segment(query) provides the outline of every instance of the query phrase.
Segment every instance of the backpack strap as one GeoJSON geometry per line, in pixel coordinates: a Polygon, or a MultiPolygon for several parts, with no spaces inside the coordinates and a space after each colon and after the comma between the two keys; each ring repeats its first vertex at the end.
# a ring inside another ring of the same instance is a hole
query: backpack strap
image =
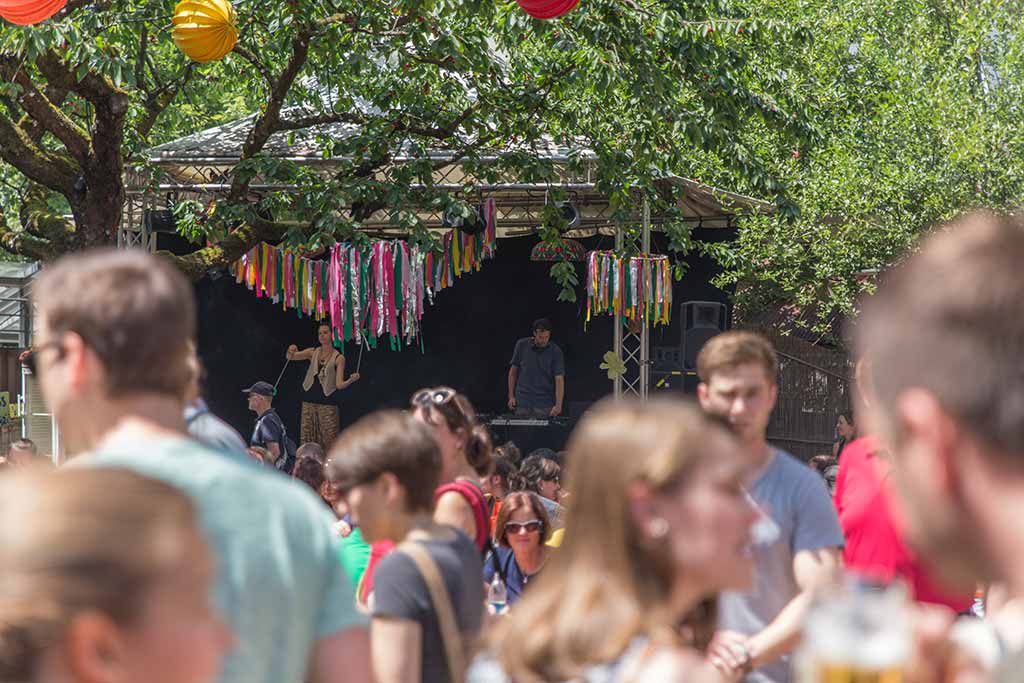
{"type": "Polygon", "coordinates": [[[397,548],[411,558],[423,578],[431,598],[440,628],[450,675],[451,683],[463,683],[465,679],[466,665],[465,654],[462,637],[458,629],[453,605],[437,564],[423,545],[415,542],[404,542],[397,548]]]}

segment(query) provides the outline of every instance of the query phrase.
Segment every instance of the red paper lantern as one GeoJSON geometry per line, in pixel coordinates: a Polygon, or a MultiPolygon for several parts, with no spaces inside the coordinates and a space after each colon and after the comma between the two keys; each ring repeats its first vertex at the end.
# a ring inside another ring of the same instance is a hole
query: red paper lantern
{"type": "Polygon", "coordinates": [[[573,10],[578,4],[580,0],[516,0],[523,10],[532,17],[538,19],[552,19],[560,17],[573,10]]]}
{"type": "Polygon", "coordinates": [[[32,25],[43,21],[53,16],[65,6],[67,0],[0,0],[0,17],[11,23],[19,25],[32,25]]]}

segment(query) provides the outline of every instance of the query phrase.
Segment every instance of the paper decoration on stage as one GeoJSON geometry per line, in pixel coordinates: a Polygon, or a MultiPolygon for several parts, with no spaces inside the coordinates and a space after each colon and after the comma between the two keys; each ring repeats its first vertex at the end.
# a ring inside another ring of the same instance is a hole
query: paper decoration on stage
{"type": "Polygon", "coordinates": [[[427,303],[433,304],[433,294],[450,286],[464,274],[480,269],[483,259],[493,258],[496,247],[495,206],[492,198],[484,203],[485,231],[472,236],[453,229],[443,235],[441,253],[427,252],[402,240],[374,241],[368,249],[360,249],[348,243],[334,245],[327,260],[308,259],[284,249],[265,244],[258,245],[230,267],[236,281],[283,306],[319,320],[329,319],[337,341],[364,341],[374,349],[379,338],[387,337],[392,350],[410,343],[419,335],[420,323],[427,303]]]}
{"type": "Polygon", "coordinates": [[[528,14],[532,17],[538,19],[554,19],[562,16],[575,9],[580,0],[517,0],[520,7],[528,14]]]}
{"type": "Polygon", "coordinates": [[[237,41],[236,14],[234,8],[228,0],[181,0],[176,6],[172,20],[173,26],[172,36],[177,47],[187,56],[196,62],[203,63],[219,60],[232,50],[237,41]]]}
{"type": "Polygon", "coordinates": [[[612,252],[594,251],[587,255],[587,322],[594,315],[605,314],[619,316],[628,321],[666,325],[670,322],[672,306],[672,287],[671,266],[666,255],[645,255],[623,258],[612,252]]]}
{"type": "Polygon", "coordinates": [[[25,26],[39,23],[53,16],[65,6],[67,0],[0,0],[0,17],[11,23],[25,26]]]}
{"type": "Polygon", "coordinates": [[[622,358],[613,351],[609,351],[604,354],[602,363],[600,364],[599,368],[607,371],[607,375],[608,379],[613,381],[618,377],[624,374],[626,370],[626,366],[622,358]]]}
{"type": "Polygon", "coordinates": [[[570,261],[584,261],[586,256],[586,249],[582,243],[573,239],[564,239],[557,245],[553,246],[543,241],[537,243],[531,251],[531,261],[540,262],[554,262],[563,260],[570,261]]]}

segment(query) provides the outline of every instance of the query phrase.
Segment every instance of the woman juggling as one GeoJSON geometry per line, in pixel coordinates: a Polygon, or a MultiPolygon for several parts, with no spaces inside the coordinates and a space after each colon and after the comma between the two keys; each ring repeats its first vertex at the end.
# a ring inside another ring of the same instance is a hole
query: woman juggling
{"type": "Polygon", "coordinates": [[[345,389],[360,378],[358,371],[345,379],[345,356],[334,348],[332,328],[328,323],[321,323],[318,328],[319,346],[300,350],[293,344],[287,350],[287,358],[291,361],[309,360],[309,366],[303,384],[300,437],[302,443],[317,442],[327,452],[338,434],[339,420],[336,391],[345,389]]]}

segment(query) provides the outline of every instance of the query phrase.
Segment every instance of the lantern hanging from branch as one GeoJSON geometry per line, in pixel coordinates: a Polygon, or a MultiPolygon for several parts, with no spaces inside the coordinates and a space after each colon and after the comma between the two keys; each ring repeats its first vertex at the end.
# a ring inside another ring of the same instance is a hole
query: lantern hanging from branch
{"type": "Polygon", "coordinates": [[[516,0],[523,10],[532,17],[538,19],[554,19],[563,16],[574,9],[578,4],[580,0],[516,0]]]}
{"type": "Polygon", "coordinates": [[[173,18],[173,39],[178,48],[187,56],[197,62],[203,63],[222,59],[235,46],[237,39],[236,16],[235,10],[228,0],[182,0],[176,6],[173,18]]]}
{"type": "Polygon", "coordinates": [[[43,21],[51,17],[62,9],[65,5],[67,0],[0,0],[0,17],[11,23],[19,25],[32,25],[43,21]]]}

